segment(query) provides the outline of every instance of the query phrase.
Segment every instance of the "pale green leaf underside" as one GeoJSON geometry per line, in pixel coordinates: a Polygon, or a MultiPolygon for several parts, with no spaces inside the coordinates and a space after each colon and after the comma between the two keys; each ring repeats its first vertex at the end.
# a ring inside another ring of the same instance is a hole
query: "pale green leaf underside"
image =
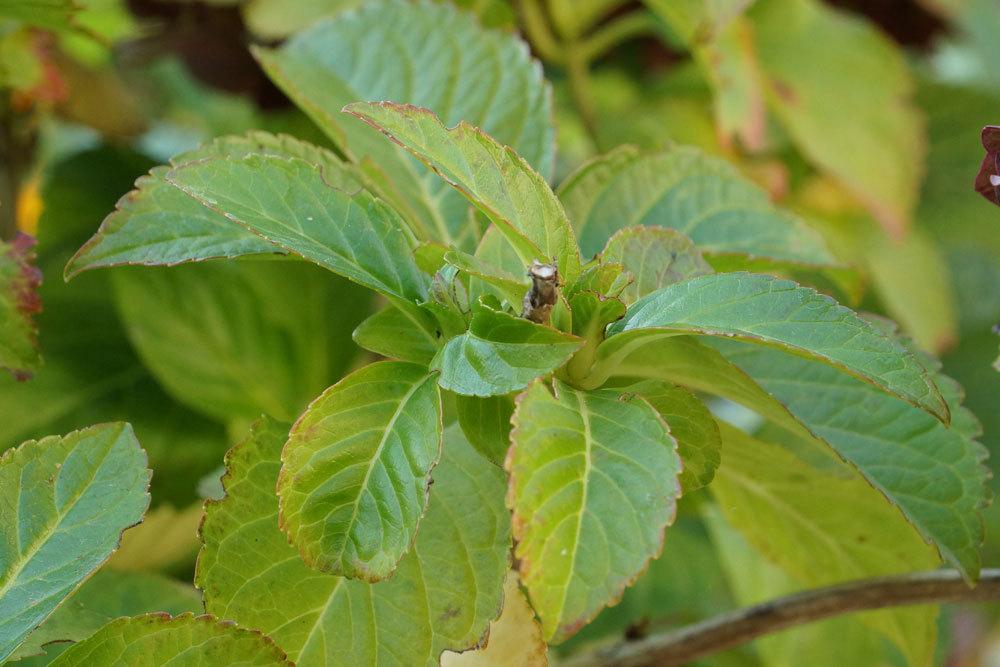
{"type": "Polygon", "coordinates": [[[200,611],[202,606],[200,593],[189,583],[185,584],[158,574],[147,572],[127,572],[103,568],[90,578],[48,618],[44,624],[32,633],[12,657],[16,658],[43,654],[45,650],[44,645],[52,642],[81,641],[100,629],[104,624],[122,616],[130,616],[155,611],[177,614],[200,611]]]}
{"type": "MultiPolygon", "coordinates": [[[[844,463],[832,469],[819,470],[783,448],[750,437],[724,424],[722,464],[711,487],[727,520],[758,548],[802,586],[815,587],[849,580],[926,570],[938,565],[936,555],[907,524],[897,509],[883,502],[876,491],[844,463]]],[[[914,665],[926,665],[933,654],[936,613],[934,607],[924,606],[877,612],[862,618],[895,642],[914,665]]]]}
{"type": "Polygon", "coordinates": [[[258,628],[273,638],[299,667],[343,665],[435,666],[442,650],[463,650],[476,644],[500,610],[503,579],[509,567],[510,519],[503,505],[505,486],[503,473],[476,453],[453,427],[446,433],[442,462],[435,468],[428,512],[421,522],[414,548],[403,558],[391,580],[374,584],[323,574],[307,567],[278,528],[278,501],[274,493],[285,429],[268,421],[257,426],[251,439],[232,449],[227,458],[226,498],[208,505],[202,533],[203,545],[195,581],[204,592],[207,611],[224,618],[238,618],[244,626],[258,628]]]}
{"type": "Polygon", "coordinates": [[[420,240],[437,240],[471,252],[477,237],[468,223],[468,204],[421,164],[357,120],[339,112],[352,102],[386,100],[429,108],[450,125],[463,120],[482,128],[497,140],[512,147],[542,174],[550,174],[554,161],[554,132],[550,94],[539,63],[533,60],[525,44],[512,33],[483,29],[476,17],[442,2],[390,0],[365,3],[358,11],[344,13],[319,23],[291,38],[284,46],[277,50],[257,49],[256,54],[268,74],[355,162],[372,161],[368,172],[379,171],[379,192],[428,234],[420,240]]]}
{"type": "Polygon", "coordinates": [[[475,309],[469,331],[448,341],[432,362],[431,368],[440,371],[439,383],[444,388],[459,394],[473,396],[491,396],[505,394],[522,389],[534,379],[559,368],[584,342],[575,336],[484,306],[475,309]]]}
{"type": "Polygon", "coordinates": [[[830,298],[790,281],[755,274],[730,273],[704,276],[673,284],[634,303],[624,318],[609,327],[609,337],[602,346],[617,348],[658,334],[692,333],[735,338],[777,347],[796,354],[816,359],[846,372],[926,410],[944,421],[949,417],[948,408],[934,383],[914,356],[899,343],[830,298]]]}
{"type": "Polygon", "coordinates": [[[358,188],[358,182],[348,167],[329,151],[286,136],[254,132],[244,136],[223,137],[175,157],[169,166],[157,167],[136,182],[136,189],[122,197],[115,210],[105,218],[96,234],[70,259],[65,270],[66,277],[71,278],[83,270],[129,264],[150,265],[172,265],[184,262],[252,254],[284,252],[280,248],[248,230],[227,220],[223,215],[204,206],[164,180],[171,167],[214,157],[240,158],[250,154],[262,154],[300,158],[323,169],[325,179],[336,187],[353,191],[358,188]]]}
{"type": "Polygon", "coordinates": [[[389,577],[404,553],[409,550],[426,507],[431,471],[440,457],[442,421],[440,396],[435,377],[420,366],[403,362],[385,362],[368,365],[344,378],[319,396],[297,421],[282,452],[282,471],[277,485],[282,527],[307,564],[321,571],[375,582],[389,577]]]}
{"type": "Polygon", "coordinates": [[[541,619],[544,637],[551,643],[562,642],[595,617],[602,608],[615,602],[662,548],[665,529],[673,520],[680,491],[678,476],[681,466],[674,441],[661,418],[644,399],[613,390],[578,391],[556,380],[555,395],[539,380],[520,396],[513,420],[512,445],[507,461],[511,489],[509,493],[522,580],[541,619]]]}
{"type": "MultiPolygon", "coordinates": [[[[950,428],[919,409],[818,363],[735,342],[722,346],[723,353],[785,405],[808,428],[859,469],[871,483],[897,505],[924,537],[937,546],[943,559],[963,572],[970,581],[977,578],[980,565],[979,547],[983,539],[983,523],[978,511],[988,504],[987,469],[981,464],[987,452],[973,439],[977,433],[965,434],[958,427],[969,415],[956,399],[950,405],[955,421],[950,428]]],[[[939,375],[938,381],[943,388],[952,381],[939,375]]]]}
{"type": "Polygon", "coordinates": [[[32,265],[34,239],[22,233],[9,243],[0,241],[0,370],[6,369],[14,373],[15,377],[26,379],[37,368],[41,360],[37,344],[37,328],[32,317],[38,309],[37,287],[41,276],[32,265]]]}
{"type": "Polygon", "coordinates": [[[721,438],[718,425],[706,406],[690,391],[680,386],[662,382],[647,381],[626,388],[625,390],[638,393],[656,410],[667,424],[671,434],[678,443],[678,451],[684,467],[679,479],[685,495],[710,483],[720,462],[721,438]]]}
{"type": "Polygon", "coordinates": [[[76,644],[62,654],[52,663],[52,667],[116,667],[122,665],[133,667],[161,667],[165,665],[182,665],[186,667],[216,667],[221,664],[230,667],[292,667],[284,653],[269,639],[258,631],[245,629],[230,621],[220,621],[210,616],[197,616],[185,614],[172,618],[166,614],[149,614],[114,620],[89,638],[76,644]]]}
{"type": "Polygon", "coordinates": [[[832,259],[821,237],[800,219],[775,207],[764,190],[740,175],[734,167],[723,160],[708,156],[693,147],[674,147],[661,152],[644,154],[627,145],[587,164],[568,178],[558,192],[578,236],[583,256],[589,257],[601,250],[607,240],[620,229],[635,226],[658,226],[676,229],[691,238],[701,251],[707,254],[741,253],[815,264],[830,263],[832,259]]]}
{"type": "Polygon", "coordinates": [[[620,264],[633,275],[634,281],[626,287],[620,297],[627,305],[658,289],[681,280],[712,273],[712,268],[703,258],[691,240],[677,230],[660,227],[629,227],[618,230],[608,241],[601,254],[601,262],[620,264]]]}
{"type": "Polygon", "coordinates": [[[338,188],[327,180],[322,170],[301,159],[257,154],[238,158],[213,158],[185,164],[170,171],[166,177],[169,182],[225,217],[287,251],[301,256],[364,286],[411,303],[422,301],[427,295],[427,280],[417,267],[412,256],[414,242],[403,222],[392,209],[363,190],[352,194],[338,188]]]}
{"type": "Polygon", "coordinates": [[[87,428],[61,437],[51,436],[38,441],[29,441],[6,452],[0,460],[0,635],[0,660],[7,658],[22,641],[117,548],[122,531],[140,521],[149,503],[148,488],[150,472],[146,467],[146,457],[128,424],[114,423],[87,428]]]}
{"type": "Polygon", "coordinates": [[[382,102],[378,103],[356,103],[348,106],[345,110],[377,128],[393,141],[410,151],[476,205],[502,232],[527,267],[533,260],[546,261],[557,260],[561,274],[570,284],[579,273],[580,259],[574,233],[561,204],[542,176],[512,149],[499,143],[482,130],[463,120],[449,130],[430,110],[412,106],[382,102]]]}

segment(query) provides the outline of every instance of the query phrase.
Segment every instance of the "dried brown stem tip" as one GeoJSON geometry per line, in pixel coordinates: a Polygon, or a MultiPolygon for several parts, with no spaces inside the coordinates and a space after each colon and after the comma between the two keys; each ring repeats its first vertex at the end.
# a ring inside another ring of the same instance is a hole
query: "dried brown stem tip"
{"type": "Polygon", "coordinates": [[[540,324],[549,324],[551,312],[558,299],[559,276],[556,262],[547,265],[534,260],[526,273],[532,281],[532,286],[524,296],[522,317],[540,324]]]}

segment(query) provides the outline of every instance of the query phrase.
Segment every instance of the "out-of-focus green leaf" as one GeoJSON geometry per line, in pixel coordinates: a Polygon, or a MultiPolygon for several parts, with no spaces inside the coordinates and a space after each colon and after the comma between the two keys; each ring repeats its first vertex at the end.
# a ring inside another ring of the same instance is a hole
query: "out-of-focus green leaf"
{"type": "Polygon", "coordinates": [[[467,439],[483,456],[497,465],[502,466],[510,443],[511,419],[514,409],[514,401],[507,395],[485,397],[467,396],[456,394],[454,400],[458,421],[467,439]]]}
{"type": "Polygon", "coordinates": [[[711,41],[734,20],[750,4],[752,0],[644,0],[644,4],[656,12],[684,45],[711,41]]]}
{"type": "Polygon", "coordinates": [[[775,207],[764,190],[742,177],[729,163],[690,147],[675,147],[655,153],[642,153],[632,147],[622,147],[585,165],[560,186],[559,195],[578,234],[583,255],[588,258],[599,251],[613,234],[623,228],[639,225],[669,227],[686,234],[705,255],[738,253],[812,264],[832,263],[832,259],[821,237],[800,219],[775,207]]]}
{"type": "Polygon", "coordinates": [[[401,362],[370,364],[344,378],[317,398],[297,421],[282,452],[282,470],[277,487],[281,511],[281,526],[306,563],[321,571],[374,582],[389,578],[400,559],[410,549],[427,504],[431,472],[441,455],[442,407],[435,377],[422,366],[401,362]]]}
{"type": "Polygon", "coordinates": [[[8,450],[0,460],[0,619],[0,659],[4,659],[110,556],[118,545],[122,532],[140,521],[149,503],[149,471],[146,467],[146,457],[129,424],[113,423],[76,431],[63,437],[51,436],[8,450]]]}
{"type": "Polygon", "coordinates": [[[40,655],[46,651],[45,645],[52,642],[75,642],[85,639],[113,619],[157,611],[175,614],[201,611],[201,597],[199,592],[191,586],[157,574],[121,572],[102,570],[96,573],[74,593],[22,644],[14,655],[15,659],[27,656],[40,655]]]}
{"type": "Polygon", "coordinates": [[[988,504],[987,470],[982,464],[987,452],[973,439],[979,435],[977,422],[960,403],[961,391],[951,379],[937,373],[935,378],[949,404],[953,422],[948,427],[923,411],[820,364],[794,356],[736,343],[722,347],[726,355],[786,406],[806,426],[857,467],[874,486],[893,502],[925,538],[935,545],[946,562],[961,570],[966,579],[976,580],[980,564],[979,547],[984,536],[980,510],[988,504]]]}
{"type": "MultiPolygon", "coordinates": [[[[884,647],[878,634],[856,617],[845,616],[815,622],[758,639],[752,644],[767,667],[798,667],[806,663],[812,667],[837,667],[866,664],[884,653],[884,647]]],[[[727,524],[716,506],[706,504],[703,511],[712,539],[716,546],[715,552],[732,591],[741,605],[759,604],[801,589],[791,577],[756,551],[742,535],[727,524]]]]}
{"type": "Polygon", "coordinates": [[[943,420],[948,420],[949,410],[937,388],[923,367],[905,347],[830,298],[789,281],[753,274],[732,273],[703,276],[676,283],[654,292],[633,304],[624,318],[609,327],[609,338],[602,345],[606,359],[619,355],[621,350],[640,344],[644,337],[692,333],[735,338],[779,347],[792,353],[816,359],[906,400],[943,420]]]}
{"type": "Polygon", "coordinates": [[[65,30],[74,27],[74,16],[80,8],[74,0],[0,0],[0,17],[17,20],[32,26],[52,30],[65,30]]]}
{"type": "Polygon", "coordinates": [[[353,173],[330,152],[286,136],[254,132],[244,136],[223,137],[173,158],[170,166],[157,167],[135,182],[137,187],[119,200],[116,210],[107,216],[94,236],[77,252],[66,266],[65,274],[68,279],[88,269],[134,264],[153,265],[172,265],[184,262],[251,254],[283,252],[281,248],[229,220],[225,216],[202,205],[164,180],[170,168],[214,158],[240,158],[250,155],[266,155],[302,158],[322,171],[322,178],[332,186],[352,191],[360,187],[353,173]]]}
{"type": "Polygon", "coordinates": [[[502,501],[505,491],[504,474],[474,451],[455,427],[446,432],[443,458],[435,470],[428,511],[422,521],[413,550],[404,557],[391,580],[374,584],[327,575],[309,569],[278,527],[278,500],[274,493],[285,429],[270,422],[259,423],[250,439],[234,448],[227,457],[226,498],[208,503],[196,583],[204,592],[207,612],[233,617],[272,636],[299,667],[322,667],[329,663],[359,665],[385,662],[432,667],[443,650],[461,651],[476,645],[499,610],[504,577],[509,569],[510,521],[502,501]],[[270,602],[260,605],[263,596],[270,602]]]}
{"type": "Polygon", "coordinates": [[[469,331],[448,341],[432,362],[432,369],[440,371],[439,385],[450,391],[467,396],[496,396],[523,389],[534,379],[559,368],[584,342],[577,337],[492,308],[483,303],[475,308],[469,331]]]}
{"type": "Polygon", "coordinates": [[[720,462],[721,439],[718,425],[706,406],[690,391],[682,387],[664,382],[646,381],[624,389],[639,394],[655,409],[667,424],[671,434],[677,442],[683,469],[679,478],[684,493],[688,494],[710,483],[720,462]]]}
{"type": "MultiPolygon", "coordinates": [[[[897,509],[883,502],[878,493],[844,463],[835,470],[817,469],[783,448],[753,438],[723,423],[723,457],[711,488],[726,519],[765,555],[801,585],[813,587],[867,577],[906,573],[934,568],[938,561],[935,553],[907,523],[897,509]]],[[[933,658],[936,608],[928,606],[876,612],[865,616],[866,621],[897,644],[912,665],[930,665],[933,658]]]]}
{"type": "Polygon", "coordinates": [[[721,141],[728,144],[736,134],[749,149],[760,149],[763,145],[766,118],[761,74],[751,27],[740,15],[752,0],[644,0],[646,4],[663,20],[669,36],[691,52],[713,89],[715,118],[721,141]]]}
{"type": "Polygon", "coordinates": [[[134,617],[120,618],[107,624],[90,637],[76,644],[63,653],[52,663],[53,667],[110,667],[127,664],[133,667],[158,667],[162,665],[186,663],[201,666],[226,664],[232,667],[291,667],[291,663],[273,641],[258,631],[241,628],[231,621],[221,621],[209,615],[198,616],[188,613],[172,618],[167,614],[155,613],[134,617]]]}
{"type": "Polygon", "coordinates": [[[767,84],[769,103],[800,150],[821,169],[841,180],[867,207],[887,230],[899,236],[908,227],[917,199],[925,144],[922,119],[912,100],[913,84],[902,54],[895,45],[866,20],[840,12],[817,0],[757,0],[749,10],[756,38],[757,49],[767,84]]]}
{"type": "Polygon", "coordinates": [[[385,102],[352,104],[344,110],[377,128],[429,166],[473,203],[499,228],[527,267],[534,260],[545,262],[557,261],[561,275],[570,283],[579,275],[580,259],[573,230],[562,206],[542,176],[514,151],[493,139],[481,129],[464,121],[449,130],[430,110],[385,102]]]}
{"type": "Polygon", "coordinates": [[[424,321],[422,312],[415,309],[401,308],[389,305],[369,317],[359,324],[353,333],[353,340],[363,348],[386,357],[422,364],[428,364],[438,350],[438,342],[428,329],[428,323],[424,321]]]}
{"type": "Polygon", "coordinates": [[[318,19],[363,5],[363,0],[299,0],[293,3],[288,3],[283,0],[250,0],[239,7],[246,25],[256,36],[264,40],[282,39],[306,27],[318,19]]]}
{"type": "Polygon", "coordinates": [[[480,128],[513,149],[542,174],[549,175],[555,157],[550,95],[538,63],[532,60],[526,46],[514,35],[483,29],[472,15],[441,2],[384,0],[318,23],[276,50],[258,49],[254,52],[271,78],[321,126],[345,154],[362,166],[376,190],[419,230],[420,240],[437,240],[470,252],[478,238],[478,229],[468,222],[468,204],[420,164],[359,121],[339,113],[345,105],[356,102],[386,100],[429,108],[450,126],[463,120],[480,128]]]}
{"type": "Polygon", "coordinates": [[[629,227],[618,230],[609,240],[600,255],[602,262],[619,263],[634,276],[634,282],[625,287],[619,298],[628,304],[662,287],[689,278],[713,272],[691,240],[683,234],[671,228],[647,227],[629,227]]]}
{"type": "MultiPolygon", "coordinates": [[[[153,572],[178,571],[193,564],[199,545],[197,535],[202,516],[202,501],[196,501],[179,511],[169,504],[161,504],[147,512],[142,523],[126,532],[118,549],[107,562],[106,568],[124,572],[153,572]]],[[[150,608],[131,612],[135,615],[141,611],[154,611],[158,609],[150,608]]],[[[190,442],[181,446],[191,446],[190,442]]]]}
{"type": "MultiPolygon", "coordinates": [[[[156,473],[151,486],[154,502],[166,500],[183,505],[193,500],[195,479],[217,467],[228,445],[223,427],[175,403],[153,380],[131,348],[115,309],[110,274],[92,271],[68,284],[57,278],[44,281],[39,290],[45,309],[39,314],[40,342],[47,360],[30,383],[18,383],[6,373],[0,375],[0,442],[10,444],[52,433],[63,433],[98,422],[127,420],[133,425],[156,473]]],[[[67,259],[91,233],[94,225],[135,177],[150,167],[148,161],[126,151],[104,147],[83,152],[53,165],[41,192],[45,205],[38,226],[39,266],[46,275],[58,276],[67,259]]]]}
{"type": "Polygon", "coordinates": [[[252,419],[263,413],[291,421],[316,394],[344,373],[356,355],[349,336],[367,310],[368,297],[364,290],[306,263],[287,261],[216,262],[165,269],[134,269],[115,272],[117,304],[130,339],[145,364],[178,401],[223,422],[236,418],[252,419]]]}
{"type": "Polygon", "coordinates": [[[10,370],[17,379],[28,380],[41,361],[37,343],[37,329],[33,316],[42,309],[37,290],[42,278],[40,270],[33,265],[35,240],[28,235],[19,233],[10,243],[0,242],[0,369],[10,370]]]}
{"type": "Polygon", "coordinates": [[[603,607],[614,604],[662,548],[665,529],[673,520],[681,490],[678,478],[681,467],[674,438],[655,410],[644,399],[614,390],[579,391],[556,380],[554,395],[542,381],[535,381],[518,400],[507,464],[511,486],[509,495],[521,574],[533,606],[540,616],[545,639],[552,644],[562,642],[595,617],[603,607]]]}

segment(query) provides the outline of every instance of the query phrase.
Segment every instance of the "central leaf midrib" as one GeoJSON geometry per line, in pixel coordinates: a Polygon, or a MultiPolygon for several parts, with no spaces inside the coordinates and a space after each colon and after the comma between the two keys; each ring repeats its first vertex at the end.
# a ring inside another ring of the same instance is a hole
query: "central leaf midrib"
{"type": "Polygon", "coordinates": [[[382,452],[397,421],[413,396],[428,381],[430,375],[419,378],[400,400],[399,404],[383,432],[382,438],[371,458],[358,492],[353,503],[352,514],[348,521],[344,539],[340,548],[337,553],[338,560],[342,560],[347,547],[350,541],[345,537],[352,533],[357,520],[361,497],[367,490],[370,477],[380,458],[382,452]]]}

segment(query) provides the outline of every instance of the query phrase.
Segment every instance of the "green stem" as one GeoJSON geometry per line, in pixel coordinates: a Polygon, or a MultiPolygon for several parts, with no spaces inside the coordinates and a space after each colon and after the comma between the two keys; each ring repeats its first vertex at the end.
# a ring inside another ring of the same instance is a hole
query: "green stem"
{"type": "Polygon", "coordinates": [[[538,55],[544,60],[552,64],[564,64],[565,60],[563,48],[552,31],[539,0],[519,0],[518,6],[527,38],[538,55]]]}
{"type": "Polygon", "coordinates": [[[582,56],[587,62],[592,62],[619,44],[642,35],[656,34],[659,29],[658,19],[650,13],[645,11],[636,11],[623,16],[601,27],[584,40],[580,47],[583,52],[582,56]]]}

